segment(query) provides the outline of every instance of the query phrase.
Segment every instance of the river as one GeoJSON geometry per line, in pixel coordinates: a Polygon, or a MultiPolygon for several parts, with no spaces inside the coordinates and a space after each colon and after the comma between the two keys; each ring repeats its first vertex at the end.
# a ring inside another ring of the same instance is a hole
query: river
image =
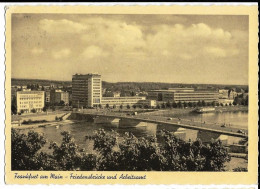
{"type": "MultiPolygon", "coordinates": [[[[121,136],[125,134],[125,132],[129,132],[133,133],[137,137],[146,137],[156,135],[161,131],[159,130],[165,129],[173,132],[181,138],[184,137],[185,140],[190,139],[194,140],[199,137],[203,142],[210,142],[211,138],[216,139],[220,137],[220,135],[212,133],[206,132],[197,131],[197,130],[184,129],[171,126],[160,125],[152,124],[148,124],[147,126],[135,127],[126,127],[122,128],[115,125],[105,124],[97,124],[89,122],[82,122],[68,125],[62,125],[57,128],[53,127],[40,128],[38,127],[33,129],[33,130],[44,134],[48,142],[44,149],[48,151],[48,146],[50,141],[54,141],[60,143],[62,139],[60,133],[63,131],[69,131],[72,135],[74,137],[75,141],[81,148],[85,148],[88,153],[93,152],[93,141],[89,140],[86,140],[85,136],[92,136],[97,129],[103,129],[109,132],[113,129],[118,132],[121,136]]],[[[229,124],[238,126],[242,129],[246,129],[248,124],[248,112],[224,112],[222,113],[193,114],[184,115],[180,117],[183,119],[188,119],[196,121],[217,122],[229,124]]],[[[229,137],[229,143],[236,143],[242,139],[234,137],[229,137]]],[[[26,132],[29,130],[25,129],[20,132],[26,132]]]]}

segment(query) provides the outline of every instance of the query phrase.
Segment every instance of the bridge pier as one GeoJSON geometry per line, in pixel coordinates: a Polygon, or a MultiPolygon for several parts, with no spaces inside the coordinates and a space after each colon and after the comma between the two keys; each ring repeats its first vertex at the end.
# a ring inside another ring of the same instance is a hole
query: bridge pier
{"type": "Polygon", "coordinates": [[[185,141],[190,141],[188,140],[195,141],[198,137],[198,130],[195,130],[187,129],[179,127],[177,130],[177,131],[174,132],[174,134],[176,137],[185,141]]]}
{"type": "Polygon", "coordinates": [[[119,127],[145,127],[149,124],[147,122],[130,119],[127,119],[121,118],[119,122],[119,127]]]}

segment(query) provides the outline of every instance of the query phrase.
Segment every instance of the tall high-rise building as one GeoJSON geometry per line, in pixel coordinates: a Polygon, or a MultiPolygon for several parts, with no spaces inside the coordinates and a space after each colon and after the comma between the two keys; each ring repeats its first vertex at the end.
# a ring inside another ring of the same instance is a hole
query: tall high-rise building
{"type": "Polygon", "coordinates": [[[101,102],[102,94],[102,90],[101,75],[97,74],[74,74],[72,78],[72,103],[73,107],[81,108],[81,107],[85,108],[90,107],[97,107],[101,102]]]}

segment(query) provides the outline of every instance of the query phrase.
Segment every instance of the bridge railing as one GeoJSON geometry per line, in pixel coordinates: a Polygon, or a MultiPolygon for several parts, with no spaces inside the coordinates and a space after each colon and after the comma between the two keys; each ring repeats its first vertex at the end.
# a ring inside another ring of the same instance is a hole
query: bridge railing
{"type": "Polygon", "coordinates": [[[205,128],[213,129],[223,131],[237,133],[240,129],[243,133],[244,131],[244,135],[247,135],[247,130],[243,129],[241,129],[238,127],[236,128],[233,124],[232,127],[221,127],[222,124],[221,123],[201,122],[193,120],[184,119],[178,118],[172,118],[152,115],[152,116],[145,114],[146,115],[141,114],[135,115],[129,115],[126,113],[121,112],[103,111],[96,111],[90,110],[92,111],[86,110],[85,109],[81,112],[78,113],[83,113],[95,115],[100,116],[109,116],[121,118],[136,119],[134,120],[157,122],[170,123],[178,125],[186,125],[198,127],[205,128]]]}

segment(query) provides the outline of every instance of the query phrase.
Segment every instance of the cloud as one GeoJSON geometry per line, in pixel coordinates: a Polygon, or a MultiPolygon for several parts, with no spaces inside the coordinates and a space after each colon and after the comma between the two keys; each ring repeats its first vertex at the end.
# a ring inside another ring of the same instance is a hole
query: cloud
{"type": "MultiPolygon", "coordinates": [[[[39,20],[40,28],[52,34],[77,34],[75,40],[83,49],[87,44],[87,47],[82,54],[82,57],[87,58],[93,58],[98,56],[105,57],[108,52],[114,56],[121,57],[138,56],[142,50],[142,56],[151,57],[167,57],[175,59],[188,60],[198,57],[208,57],[221,58],[234,56],[238,54],[239,50],[237,46],[237,39],[232,35],[230,31],[226,31],[221,28],[213,28],[204,23],[193,24],[189,25],[177,24],[171,25],[164,24],[153,26],[151,26],[151,33],[144,33],[145,27],[134,23],[127,23],[126,21],[95,16],[76,21],[65,19],[57,20],[45,19],[39,20]]],[[[60,58],[59,52],[58,55],[54,55],[54,58],[60,58]]]]}
{"type": "Polygon", "coordinates": [[[49,33],[54,34],[60,34],[69,33],[67,34],[79,33],[83,32],[86,28],[86,26],[80,23],[65,19],[57,20],[45,19],[43,19],[39,21],[39,27],[43,30],[49,33]]]}
{"type": "Polygon", "coordinates": [[[109,49],[115,53],[124,53],[134,51],[139,48],[145,47],[145,42],[143,34],[140,26],[133,24],[129,24],[125,22],[118,20],[113,20],[101,18],[97,18],[87,19],[84,23],[89,30],[86,34],[82,35],[81,39],[86,43],[95,45],[100,46],[106,49],[109,49]]]}
{"type": "Polygon", "coordinates": [[[81,55],[83,58],[90,59],[97,57],[105,57],[109,55],[107,51],[106,53],[104,50],[97,46],[91,45],[93,46],[90,46],[85,49],[84,50],[81,55]]]}
{"type": "Polygon", "coordinates": [[[206,49],[205,47],[205,52],[210,55],[216,57],[226,57],[227,55],[227,53],[224,49],[216,47],[207,47],[206,49]]]}
{"type": "Polygon", "coordinates": [[[62,49],[57,51],[53,51],[52,53],[52,57],[55,59],[60,59],[68,57],[71,53],[71,50],[67,48],[62,49]]]}
{"type": "Polygon", "coordinates": [[[36,47],[32,49],[31,52],[33,55],[39,55],[43,53],[43,49],[42,48],[38,48],[36,47]]]}
{"type": "Polygon", "coordinates": [[[168,25],[161,25],[156,28],[154,28],[155,32],[147,36],[146,46],[149,53],[154,56],[159,56],[164,55],[173,58],[185,60],[190,60],[194,58],[203,57],[209,57],[220,58],[233,56],[238,54],[237,43],[236,38],[233,37],[231,33],[220,28],[213,28],[203,23],[193,24],[189,26],[185,26],[181,24],[176,24],[172,26],[168,25]]]}

